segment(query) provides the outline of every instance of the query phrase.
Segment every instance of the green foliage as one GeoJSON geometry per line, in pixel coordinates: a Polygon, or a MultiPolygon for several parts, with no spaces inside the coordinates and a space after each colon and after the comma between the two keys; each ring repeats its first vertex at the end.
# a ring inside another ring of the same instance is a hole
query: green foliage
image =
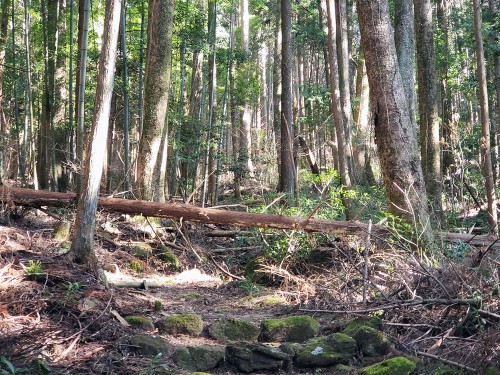
{"type": "Polygon", "coordinates": [[[128,262],[128,265],[129,269],[137,273],[143,272],[142,271],[142,266],[141,262],[135,260],[131,260],[133,261],[128,262]]]}
{"type": "Polygon", "coordinates": [[[28,374],[30,373],[28,369],[24,368],[18,368],[13,365],[6,357],[0,355],[0,375],[9,375],[24,374],[28,374]]]}
{"type": "Polygon", "coordinates": [[[249,295],[252,295],[256,293],[260,293],[262,291],[262,287],[255,283],[249,278],[245,278],[239,282],[239,288],[244,291],[249,295]]]}
{"type": "Polygon", "coordinates": [[[470,250],[470,245],[460,240],[457,243],[449,244],[446,250],[446,256],[454,260],[463,260],[470,250]]]}
{"type": "Polygon", "coordinates": [[[41,281],[46,279],[46,273],[41,262],[39,260],[35,262],[33,260],[29,260],[29,264],[24,270],[24,271],[28,280],[41,281]]]}

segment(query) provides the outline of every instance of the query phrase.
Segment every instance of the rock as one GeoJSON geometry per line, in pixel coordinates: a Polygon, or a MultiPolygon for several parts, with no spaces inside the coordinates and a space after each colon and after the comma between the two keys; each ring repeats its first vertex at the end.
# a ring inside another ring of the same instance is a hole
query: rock
{"type": "Polygon", "coordinates": [[[131,345],[135,346],[137,351],[141,354],[147,356],[155,356],[160,353],[165,356],[168,356],[171,351],[172,351],[173,347],[170,343],[161,337],[144,334],[138,334],[131,337],[131,345]]]}
{"type": "Polygon", "coordinates": [[[144,260],[148,258],[152,255],[152,247],[148,244],[144,242],[134,242],[130,247],[130,253],[137,257],[138,258],[144,260]]]}
{"type": "Polygon", "coordinates": [[[362,368],[359,372],[363,375],[409,375],[416,368],[416,364],[408,359],[404,357],[395,357],[376,364],[362,368]]]}
{"type": "Polygon", "coordinates": [[[245,267],[244,274],[246,279],[258,284],[262,285],[266,285],[270,286],[273,282],[272,276],[262,271],[263,267],[266,263],[266,257],[262,256],[257,256],[257,257],[250,259],[247,263],[245,267]]]}
{"type": "Polygon", "coordinates": [[[238,370],[246,373],[261,370],[266,370],[275,371],[287,366],[290,359],[290,356],[279,349],[262,343],[241,343],[234,345],[230,345],[226,347],[226,360],[235,366],[238,370]]]}
{"type": "Polygon", "coordinates": [[[297,352],[295,362],[298,367],[322,367],[331,366],[339,364],[347,364],[357,353],[356,343],[354,339],[342,333],[335,333],[330,335],[309,339],[297,352]]]}
{"type": "Polygon", "coordinates": [[[131,326],[142,329],[147,330],[154,330],[154,325],[151,319],[147,318],[148,317],[136,316],[126,316],[125,319],[131,326]]]}
{"type": "Polygon", "coordinates": [[[224,360],[225,352],[224,348],[218,346],[204,345],[189,347],[181,347],[175,350],[173,357],[175,364],[182,369],[190,371],[203,371],[210,370],[216,367],[224,360]]]}
{"type": "Polygon", "coordinates": [[[176,269],[179,268],[180,263],[178,257],[170,251],[168,250],[167,246],[161,244],[159,248],[155,250],[155,254],[160,260],[176,269]]]}
{"type": "Polygon", "coordinates": [[[291,358],[295,358],[295,357],[298,352],[302,347],[302,345],[298,343],[294,343],[286,342],[279,346],[279,349],[290,356],[291,358]]]}
{"type": "Polygon", "coordinates": [[[178,315],[173,315],[163,318],[156,322],[155,326],[157,327],[160,334],[170,334],[174,335],[181,334],[186,334],[192,336],[199,336],[203,329],[203,322],[200,316],[196,314],[180,314],[178,315]]]}
{"type": "Polygon", "coordinates": [[[345,333],[349,335],[351,334],[347,333],[351,330],[356,331],[359,327],[363,326],[367,326],[375,329],[381,331],[383,330],[383,325],[382,320],[378,317],[371,317],[369,318],[356,318],[350,321],[347,325],[344,330],[344,334],[345,333]]]}
{"type": "Polygon", "coordinates": [[[270,319],[262,321],[261,330],[260,341],[273,342],[281,342],[285,341],[292,342],[303,342],[315,336],[320,327],[319,323],[313,318],[309,316],[292,316],[281,319],[270,319]]]}
{"type": "Polygon", "coordinates": [[[66,241],[69,239],[70,231],[71,227],[71,223],[66,221],[57,221],[53,226],[53,231],[51,235],[52,238],[57,240],[66,241]]]}
{"type": "Polygon", "coordinates": [[[223,342],[230,341],[246,341],[250,342],[257,341],[260,331],[259,327],[253,323],[243,320],[232,318],[222,318],[222,319],[215,321],[208,329],[209,336],[215,339],[223,342]]]}
{"type": "Polygon", "coordinates": [[[345,329],[343,333],[354,338],[358,347],[363,354],[365,356],[369,357],[387,354],[390,348],[390,342],[387,337],[385,337],[383,333],[374,328],[367,326],[363,325],[355,328],[354,327],[345,329]]]}

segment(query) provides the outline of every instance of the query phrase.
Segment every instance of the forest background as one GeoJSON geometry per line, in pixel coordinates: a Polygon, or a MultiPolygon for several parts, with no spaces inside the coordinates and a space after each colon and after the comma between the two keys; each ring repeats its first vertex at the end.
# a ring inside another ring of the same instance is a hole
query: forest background
{"type": "Polygon", "coordinates": [[[3,1],[0,43],[1,130],[0,179],[33,188],[81,192],[82,183],[94,183],[94,192],[160,201],[171,197],[216,207],[223,193],[231,190],[238,201],[244,192],[265,193],[270,201],[278,197],[273,191],[284,192],[295,207],[279,213],[304,213],[332,219],[399,218],[432,243],[431,228],[463,227],[466,217],[480,213],[474,225],[486,232],[497,232],[496,188],[499,175],[498,151],[500,111],[499,2],[429,1],[360,2],[336,1],[299,2],[227,1],[92,2],[40,1],[3,1]],[[98,134],[99,112],[107,97],[102,91],[108,90],[109,107],[103,113],[104,125],[98,134]],[[88,161],[96,154],[103,159],[84,168],[85,146],[88,161]],[[308,189],[314,179],[320,182],[316,191],[308,189]],[[103,47],[110,45],[118,50],[107,54],[103,47]]]}

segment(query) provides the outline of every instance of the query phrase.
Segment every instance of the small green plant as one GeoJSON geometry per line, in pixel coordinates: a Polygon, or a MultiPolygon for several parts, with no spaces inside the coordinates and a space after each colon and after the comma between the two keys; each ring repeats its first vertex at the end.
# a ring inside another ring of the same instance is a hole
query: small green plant
{"type": "Polygon", "coordinates": [[[260,292],[262,289],[259,285],[255,284],[251,279],[246,278],[240,282],[239,287],[239,288],[247,293],[247,294],[252,295],[252,294],[260,292]]]}
{"type": "Polygon", "coordinates": [[[159,373],[158,370],[168,370],[168,366],[164,364],[159,364],[160,359],[161,361],[162,353],[159,353],[153,357],[148,365],[145,369],[138,372],[134,375],[151,375],[159,373]]]}
{"type": "Polygon", "coordinates": [[[446,252],[447,257],[448,257],[455,260],[460,260],[464,259],[464,258],[470,250],[470,248],[469,244],[459,240],[458,242],[449,246],[446,252]]]}
{"type": "Polygon", "coordinates": [[[143,272],[142,271],[142,266],[140,262],[135,260],[133,260],[129,262],[128,265],[131,270],[137,273],[143,272]]]}
{"type": "Polygon", "coordinates": [[[28,369],[24,368],[18,368],[13,365],[6,357],[2,356],[0,356],[0,375],[10,375],[23,374],[27,374],[29,373],[28,369]]]}
{"type": "Polygon", "coordinates": [[[69,297],[73,295],[77,292],[81,291],[85,286],[79,282],[68,282],[65,284],[66,290],[66,297],[69,297]]]}
{"type": "Polygon", "coordinates": [[[46,273],[40,261],[39,260],[35,262],[32,260],[30,260],[28,265],[24,270],[28,279],[38,281],[45,280],[46,276],[46,273]]]}

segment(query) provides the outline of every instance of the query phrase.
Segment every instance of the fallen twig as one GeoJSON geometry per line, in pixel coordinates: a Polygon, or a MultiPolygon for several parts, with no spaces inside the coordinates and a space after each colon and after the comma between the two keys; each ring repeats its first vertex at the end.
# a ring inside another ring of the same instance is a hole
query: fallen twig
{"type": "Polygon", "coordinates": [[[436,355],[418,351],[415,354],[419,356],[422,356],[438,360],[442,362],[471,372],[476,373],[479,371],[476,369],[460,363],[443,358],[436,355]]]}

